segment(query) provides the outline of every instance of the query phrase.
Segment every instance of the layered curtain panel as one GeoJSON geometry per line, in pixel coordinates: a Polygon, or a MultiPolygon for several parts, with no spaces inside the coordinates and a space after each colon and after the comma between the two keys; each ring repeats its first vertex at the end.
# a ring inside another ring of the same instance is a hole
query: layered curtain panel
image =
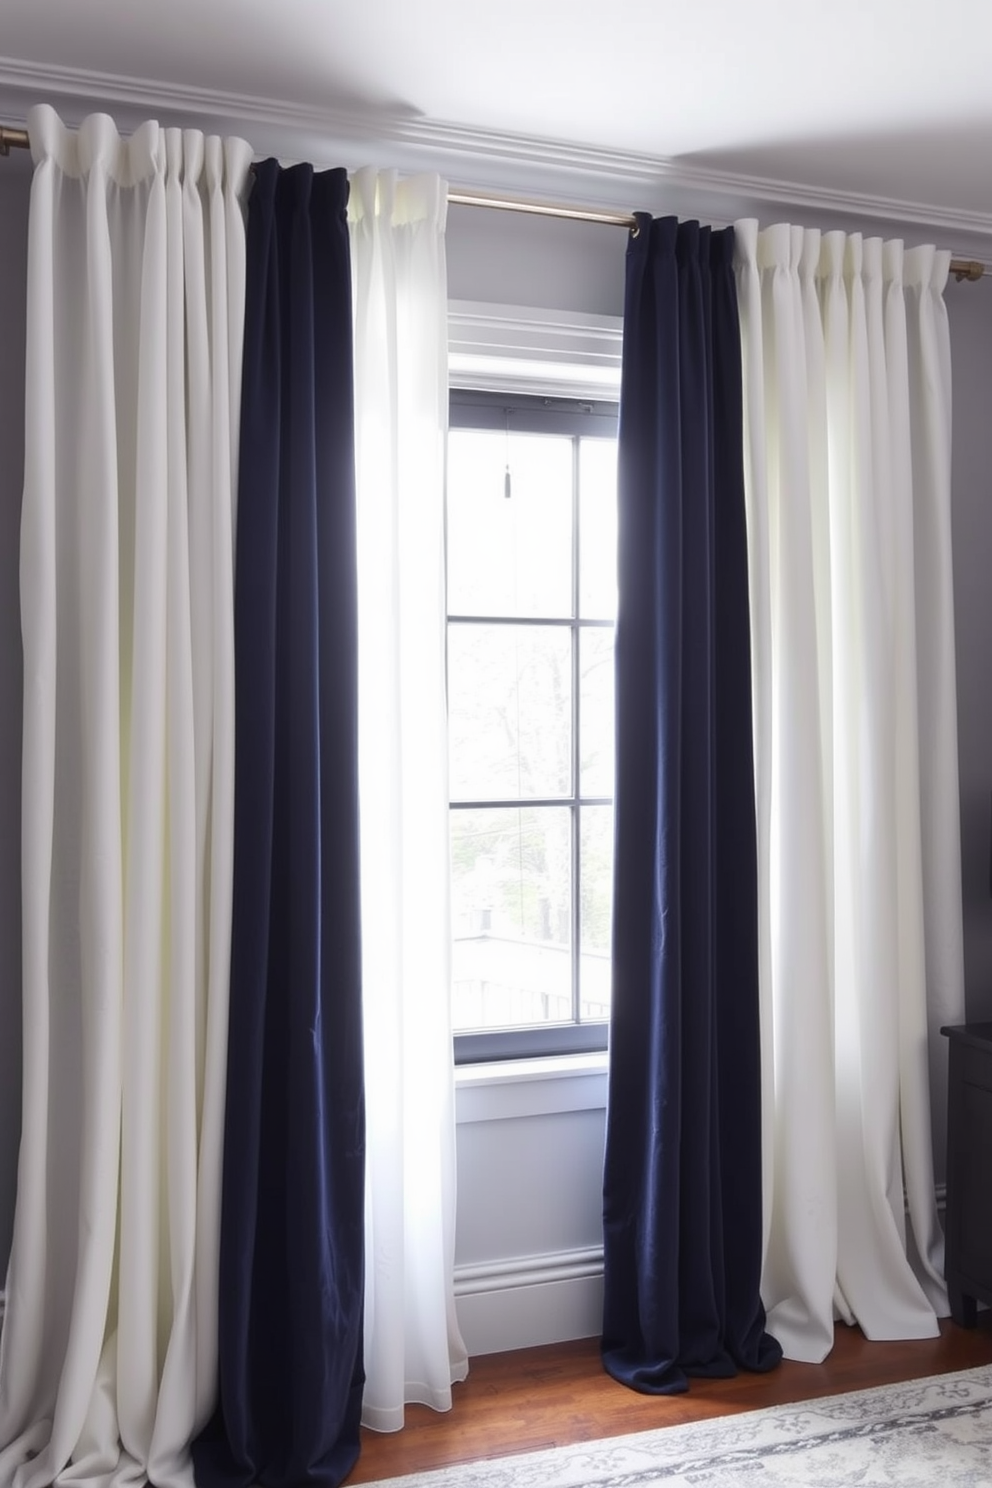
{"type": "Polygon", "coordinates": [[[358,527],[359,663],[359,750],[364,1003],[368,1133],[366,1204],[365,1423],[378,1430],[400,1429],[406,1401],[449,1409],[452,1381],[465,1377],[467,1364],[454,1310],[454,1119],[449,957],[450,935],[445,678],[444,467],[447,420],[447,298],[444,237],[447,191],[437,176],[398,180],[395,173],[364,170],[353,178],[350,214],[354,289],[358,527]]]}
{"type": "Polygon", "coordinates": [[[618,456],[619,604],[616,634],[616,824],[612,1010],[604,1194],[605,1305],[602,1349],[606,1369],[621,1382],[649,1394],[685,1390],[689,1376],[730,1376],[740,1367],[761,1370],[777,1364],[781,1350],[765,1332],[761,1299],[761,1100],[755,819],[748,612],[748,566],[742,458],[741,351],[733,264],[734,232],[641,217],[628,247],[618,456]]]}
{"type": "Polygon", "coordinates": [[[31,207],[27,446],[22,552],[24,655],[24,1132],[0,1371],[0,1478],[24,1488],[55,1482],[187,1484],[339,1484],[357,1460],[363,1393],[369,1425],[396,1430],[410,1400],[445,1409],[468,1366],[454,1311],[454,1109],[450,1019],[443,504],[447,382],[444,183],[361,172],[349,224],[346,173],[259,165],[249,199],[249,146],[146,125],[127,143],[102,116],[73,136],[44,108],[31,118],[37,168],[31,207]]]}
{"type": "Polygon", "coordinates": [[[220,1299],[220,1408],[195,1450],[197,1484],[338,1485],[357,1460],[362,1389],[364,1136],[358,804],[358,669],[351,282],[345,171],[316,173],[306,164],[284,170],[271,160],[257,167],[248,220],[246,318],[237,535],[236,636],[237,720],[234,895],[220,1299]]]}
{"type": "Polygon", "coordinates": [[[771,1326],[790,1357],[819,1361],[832,1345],[835,1308],[872,1338],[932,1336],[946,1307],[941,1236],[935,1206],[930,1107],[945,1106],[939,1025],[964,1020],[963,962],[950,527],[950,355],[944,300],[949,255],[856,236],[738,223],[736,265],[742,322],[759,860],[759,912],[764,1051],[766,1257],[762,1287],[771,1326]]]}
{"type": "Polygon", "coordinates": [[[93,116],[73,135],[43,106],[29,118],[36,171],[32,188],[27,299],[26,443],[21,559],[24,707],[22,810],[24,1097],[16,1215],[0,1366],[0,1482],[26,1488],[62,1483],[189,1485],[189,1442],[213,1410],[216,1392],[218,1268],[231,916],[234,737],[233,528],[245,265],[243,208],[250,158],[247,144],[145,125],[124,142],[106,117],[93,116]]]}

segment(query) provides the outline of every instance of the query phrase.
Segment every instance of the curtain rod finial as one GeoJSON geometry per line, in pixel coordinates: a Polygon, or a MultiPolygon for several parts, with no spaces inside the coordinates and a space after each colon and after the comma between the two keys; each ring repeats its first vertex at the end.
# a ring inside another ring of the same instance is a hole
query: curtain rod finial
{"type": "Polygon", "coordinates": [[[957,282],[967,281],[975,283],[985,275],[985,266],[981,261],[967,260],[952,260],[950,268],[957,282]]]}
{"type": "Polygon", "coordinates": [[[29,137],[27,131],[22,129],[7,127],[0,125],[0,157],[9,157],[12,148],[29,148],[29,137]]]}

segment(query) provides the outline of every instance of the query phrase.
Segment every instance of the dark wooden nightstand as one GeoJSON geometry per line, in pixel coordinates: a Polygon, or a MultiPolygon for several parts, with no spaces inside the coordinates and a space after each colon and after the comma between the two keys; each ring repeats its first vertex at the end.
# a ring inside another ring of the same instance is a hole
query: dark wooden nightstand
{"type": "Polygon", "coordinates": [[[975,1327],[978,1301],[992,1306],[992,1022],[943,1027],[941,1032],[949,1038],[949,1056],[945,1275],[952,1317],[962,1327],[975,1327]]]}

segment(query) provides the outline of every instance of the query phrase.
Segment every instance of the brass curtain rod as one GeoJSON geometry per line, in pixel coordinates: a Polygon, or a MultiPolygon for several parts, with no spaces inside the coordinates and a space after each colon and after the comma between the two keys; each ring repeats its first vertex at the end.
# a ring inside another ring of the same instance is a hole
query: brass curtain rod
{"type": "Polygon", "coordinates": [[[450,205],[463,205],[488,208],[621,227],[634,231],[637,225],[636,218],[630,214],[621,214],[595,209],[561,205],[520,198],[507,198],[480,192],[449,190],[448,201],[450,205]]]}
{"type": "MultiPolygon", "coordinates": [[[[449,204],[481,207],[621,227],[630,230],[636,229],[636,219],[630,214],[620,214],[518,198],[503,197],[485,193],[454,190],[448,193],[449,204]]],[[[952,258],[949,268],[957,281],[975,282],[992,272],[992,266],[979,261],[952,258]]],[[[11,149],[29,149],[29,136],[27,130],[0,126],[0,157],[9,156],[11,149]]]]}
{"type": "MultiPolygon", "coordinates": [[[[456,191],[448,192],[448,204],[484,207],[622,227],[632,230],[637,228],[636,218],[629,214],[617,214],[591,209],[565,206],[517,198],[508,198],[482,193],[456,191]]],[[[958,281],[976,282],[987,274],[992,275],[992,266],[979,261],[952,258],[948,269],[958,281]]]]}

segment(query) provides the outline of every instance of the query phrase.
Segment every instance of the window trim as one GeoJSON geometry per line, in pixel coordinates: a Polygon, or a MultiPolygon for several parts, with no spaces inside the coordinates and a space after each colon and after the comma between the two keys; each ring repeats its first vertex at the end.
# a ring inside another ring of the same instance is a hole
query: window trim
{"type": "Polygon", "coordinates": [[[614,404],[619,401],[622,352],[622,317],[451,299],[449,307],[449,388],[600,400],[614,404]]]}
{"type": "MultiPolygon", "coordinates": [[[[449,396],[449,428],[505,430],[508,407],[513,409],[514,431],[555,434],[571,437],[616,437],[618,410],[616,401],[547,393],[451,388],[449,396]]],[[[608,1048],[609,1020],[596,1020],[453,1033],[455,1066],[603,1052],[608,1048]]],[[[581,951],[578,917],[579,880],[575,877],[579,843],[577,808],[581,805],[612,804],[613,798],[583,797],[579,788],[577,751],[579,742],[577,727],[573,739],[573,792],[567,799],[547,804],[568,805],[573,815],[573,873],[572,914],[573,992],[577,996],[578,961],[581,951]]],[[[577,614],[569,621],[548,621],[556,625],[568,623],[574,634],[581,635],[582,624],[577,614]]],[[[483,623],[487,617],[448,615],[447,621],[483,623]]],[[[451,803],[458,809],[499,804],[488,801],[451,803]]],[[[573,706],[578,724],[579,697],[573,675],[573,706]]],[[[501,616],[489,618],[500,623],[530,623],[524,620],[501,616]]],[[[577,492],[573,492],[573,523],[578,519],[577,492]]],[[[573,668],[579,668],[578,645],[573,647],[573,668]]],[[[608,623],[589,621],[586,628],[608,623]]],[[[574,562],[578,561],[578,543],[574,546],[574,562]]]]}

